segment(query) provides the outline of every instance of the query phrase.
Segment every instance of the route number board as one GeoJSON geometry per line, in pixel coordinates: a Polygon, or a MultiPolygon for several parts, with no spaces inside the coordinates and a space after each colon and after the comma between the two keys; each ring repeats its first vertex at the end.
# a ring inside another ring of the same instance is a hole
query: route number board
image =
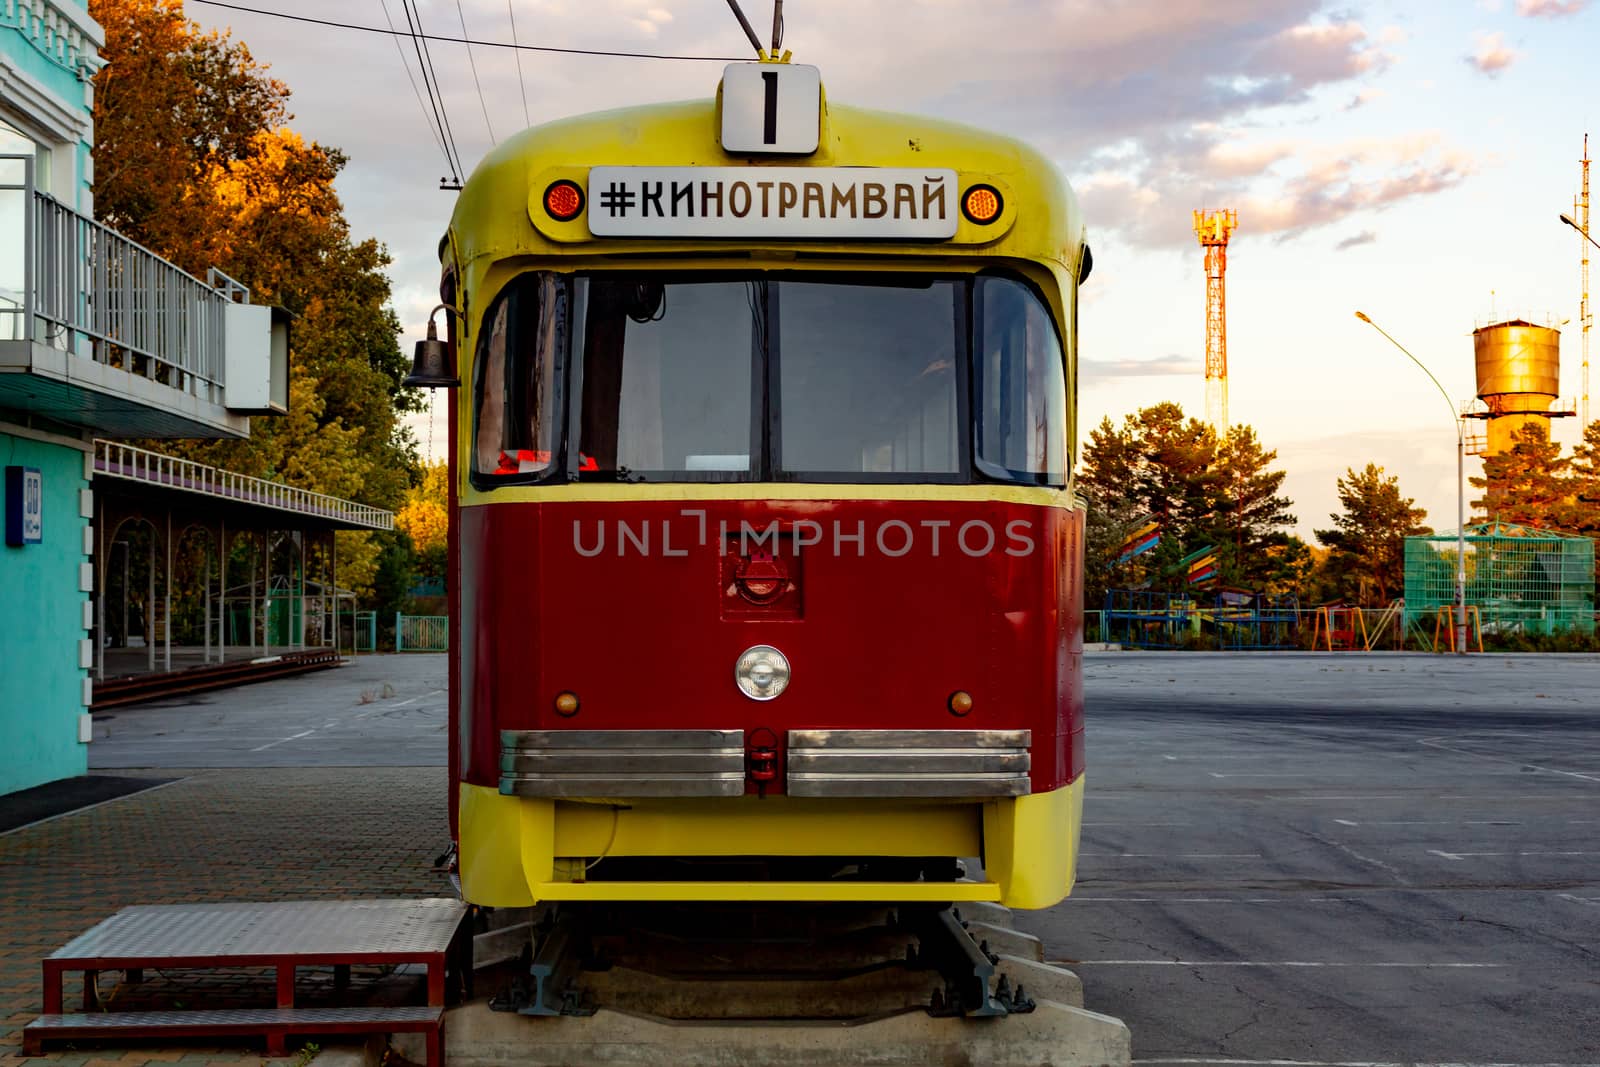
{"type": "Polygon", "coordinates": [[[820,70],[815,66],[779,63],[742,63],[729,65],[723,75],[721,139],[723,149],[730,153],[762,153],[800,155],[815,153],[819,145],[821,106],[820,70]]]}

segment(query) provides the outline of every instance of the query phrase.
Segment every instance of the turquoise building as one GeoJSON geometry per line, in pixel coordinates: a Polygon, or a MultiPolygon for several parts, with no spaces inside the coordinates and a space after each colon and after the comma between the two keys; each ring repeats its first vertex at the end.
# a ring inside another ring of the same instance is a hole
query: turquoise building
{"type": "Polygon", "coordinates": [[[266,307],[249,304],[247,291],[215,271],[206,281],[192,277],[93,219],[93,76],[101,65],[102,30],[74,0],[0,0],[0,446],[6,534],[0,550],[0,721],[0,795],[85,772],[92,733],[88,708],[97,635],[93,455],[96,438],[247,437],[250,415],[283,412],[287,393],[287,336],[266,307]]]}

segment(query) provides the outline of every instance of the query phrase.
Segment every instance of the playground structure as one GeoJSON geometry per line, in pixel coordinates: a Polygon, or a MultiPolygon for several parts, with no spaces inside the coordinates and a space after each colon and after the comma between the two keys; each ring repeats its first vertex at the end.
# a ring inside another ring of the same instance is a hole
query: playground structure
{"type": "Polygon", "coordinates": [[[1108,590],[1101,625],[1103,640],[1129,648],[1160,649],[1208,647],[1224,650],[1257,650],[1297,648],[1300,613],[1294,597],[1275,598],[1257,593],[1222,590],[1201,599],[1198,595],[1140,590],[1108,590]]]}
{"type": "MultiPolygon", "coordinates": [[[[1552,634],[1565,631],[1594,633],[1594,543],[1590,538],[1569,536],[1496,520],[1465,527],[1466,605],[1475,618],[1478,640],[1484,634],[1552,634]]],[[[1404,615],[1405,629],[1427,639],[1429,624],[1436,624],[1440,608],[1453,608],[1457,534],[1453,531],[1405,539],[1404,615]]]]}
{"type": "Polygon", "coordinates": [[[1404,631],[1402,624],[1404,608],[1403,601],[1396,601],[1384,609],[1342,605],[1328,605],[1317,608],[1313,619],[1312,646],[1314,650],[1339,651],[1370,651],[1385,647],[1386,642],[1396,649],[1404,646],[1404,631]]]}

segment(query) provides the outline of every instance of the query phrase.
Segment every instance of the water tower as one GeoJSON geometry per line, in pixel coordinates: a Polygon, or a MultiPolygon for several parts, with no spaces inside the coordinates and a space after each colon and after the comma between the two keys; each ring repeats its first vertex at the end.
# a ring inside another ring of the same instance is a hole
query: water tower
{"type": "Polygon", "coordinates": [[[1575,415],[1575,411],[1556,408],[1559,391],[1559,329],[1515,319],[1477,328],[1473,332],[1476,370],[1477,398],[1463,413],[1464,417],[1485,420],[1485,434],[1469,438],[1469,453],[1476,455],[1496,455],[1512,450],[1515,433],[1529,423],[1540,425],[1549,436],[1549,419],[1575,415]]]}

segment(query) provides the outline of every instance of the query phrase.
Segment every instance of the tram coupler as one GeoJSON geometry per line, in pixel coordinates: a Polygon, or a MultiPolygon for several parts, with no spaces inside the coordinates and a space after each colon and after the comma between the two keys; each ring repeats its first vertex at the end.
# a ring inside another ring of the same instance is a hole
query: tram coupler
{"type": "Polygon", "coordinates": [[[541,1017],[594,1015],[594,1006],[585,1003],[577,981],[591,953],[587,920],[579,911],[560,909],[535,934],[529,969],[532,985],[517,979],[490,1002],[490,1009],[541,1017]]]}
{"type": "Polygon", "coordinates": [[[944,989],[935,991],[928,1007],[929,1014],[936,1017],[994,1017],[1032,1012],[1036,1006],[1020,983],[1013,989],[1007,976],[994,977],[999,956],[988,951],[987,943],[976,942],[953,906],[931,913],[923,911],[912,919],[919,943],[907,952],[908,967],[937,969],[944,981],[944,989]]]}

